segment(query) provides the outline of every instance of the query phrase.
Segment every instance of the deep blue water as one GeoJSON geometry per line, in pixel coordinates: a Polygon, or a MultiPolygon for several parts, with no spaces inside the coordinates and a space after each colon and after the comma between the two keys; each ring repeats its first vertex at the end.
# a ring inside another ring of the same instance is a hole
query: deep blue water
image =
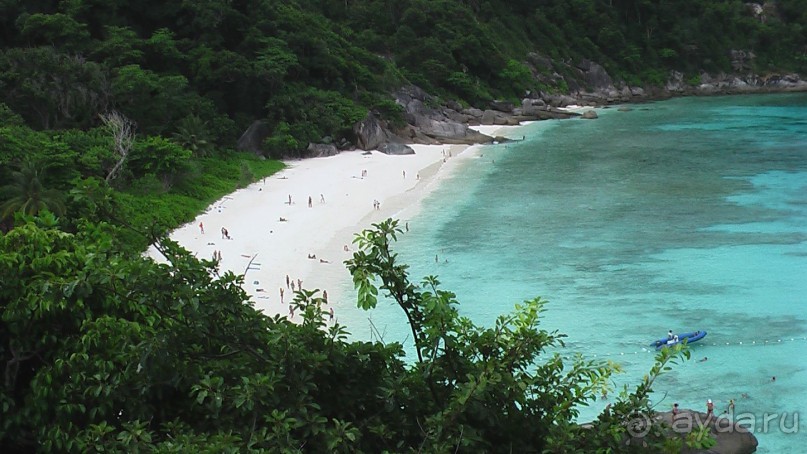
{"type": "MultiPolygon", "coordinates": [[[[626,371],[615,379],[615,385],[634,384],[652,367],[653,355],[645,346],[671,329],[679,332],[707,329],[708,337],[692,346],[693,360],[675,368],[656,383],[655,403],[664,411],[678,401],[682,407],[705,411],[705,401],[712,398],[720,411],[734,398],[737,412],[749,412],[757,418],[758,452],[801,453],[807,444],[807,412],[798,424],[799,433],[791,433],[794,412],[807,411],[807,226],[807,93],[678,99],[635,106],[630,111],[602,110],[599,119],[539,122],[520,128],[514,136],[526,135],[526,141],[485,147],[482,157],[471,160],[426,200],[421,211],[409,221],[411,230],[397,245],[403,259],[410,264],[413,278],[434,274],[459,297],[461,313],[485,325],[520,301],[539,296],[549,301],[542,327],[568,334],[566,352],[620,362],[626,371]],[[783,432],[776,417],[763,429],[763,414],[786,414],[783,432]]],[[[396,307],[383,305],[369,316],[387,341],[408,341],[404,317],[396,307]]],[[[349,326],[357,337],[367,338],[367,315],[354,316],[349,326]]],[[[593,417],[606,403],[602,400],[583,410],[582,419],[593,417]]]]}

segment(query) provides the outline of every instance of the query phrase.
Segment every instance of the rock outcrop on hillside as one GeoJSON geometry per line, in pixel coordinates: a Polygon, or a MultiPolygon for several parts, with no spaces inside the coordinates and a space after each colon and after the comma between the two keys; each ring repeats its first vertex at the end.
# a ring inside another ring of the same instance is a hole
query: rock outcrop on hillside
{"type": "Polygon", "coordinates": [[[558,62],[537,53],[530,54],[526,60],[539,83],[555,86],[567,85],[570,92],[563,94],[532,93],[528,95],[534,99],[539,99],[557,108],[571,105],[598,106],[617,103],[638,102],[675,96],[729,94],[760,92],[802,91],[807,90],[807,82],[797,74],[787,74],[774,73],[762,76],[751,72],[755,55],[749,50],[730,50],[729,55],[734,73],[709,74],[704,72],[697,77],[686,80],[683,73],[671,71],[664,87],[646,87],[630,86],[621,81],[613,80],[604,68],[595,62],[583,60],[573,65],[567,62],[558,62]]]}
{"type": "Polygon", "coordinates": [[[709,428],[711,436],[716,440],[716,444],[711,448],[703,450],[684,448],[680,453],[685,454],[750,454],[755,452],[758,445],[758,440],[748,429],[724,417],[707,416],[707,414],[691,410],[681,410],[674,420],[671,412],[658,413],[654,421],[664,423],[671,428],[670,435],[683,437],[701,424],[709,428]]]}

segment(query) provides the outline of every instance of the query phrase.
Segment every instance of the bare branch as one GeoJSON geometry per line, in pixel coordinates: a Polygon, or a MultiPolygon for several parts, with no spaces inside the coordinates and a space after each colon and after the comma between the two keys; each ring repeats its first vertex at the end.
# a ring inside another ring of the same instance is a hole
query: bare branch
{"type": "Polygon", "coordinates": [[[135,123],[117,111],[111,111],[110,113],[101,115],[100,117],[105,126],[109,129],[113,136],[114,146],[115,151],[120,157],[108,174],[105,179],[108,182],[117,177],[128,156],[134,142],[135,136],[135,123]]]}

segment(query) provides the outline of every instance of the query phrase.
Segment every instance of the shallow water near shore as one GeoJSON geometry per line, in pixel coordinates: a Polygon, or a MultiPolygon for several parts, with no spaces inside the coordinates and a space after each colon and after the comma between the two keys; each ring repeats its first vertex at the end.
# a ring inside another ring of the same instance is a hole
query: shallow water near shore
{"type": "MultiPolygon", "coordinates": [[[[659,410],[667,410],[677,401],[681,407],[705,411],[705,400],[712,399],[719,414],[734,398],[737,412],[754,415],[761,453],[801,453],[807,444],[807,414],[798,416],[807,406],[807,220],[807,94],[762,95],[679,99],[633,106],[631,111],[601,110],[599,119],[537,122],[516,131],[527,140],[485,147],[480,157],[471,160],[427,198],[397,247],[414,280],[429,274],[438,275],[445,289],[456,292],[461,312],[481,324],[488,324],[519,302],[539,295],[548,301],[542,327],[568,334],[565,352],[618,361],[625,369],[614,384],[635,386],[654,363],[648,344],[668,331],[707,330],[709,336],[692,346],[692,360],[675,368],[656,382],[654,400],[659,410]],[[774,415],[763,427],[763,416],[774,415]]],[[[399,308],[383,303],[369,315],[347,310],[342,318],[356,338],[370,339],[369,317],[387,342],[402,341],[412,350],[405,319],[399,308]]],[[[608,401],[601,400],[582,410],[581,421],[593,418],[608,401]]]]}

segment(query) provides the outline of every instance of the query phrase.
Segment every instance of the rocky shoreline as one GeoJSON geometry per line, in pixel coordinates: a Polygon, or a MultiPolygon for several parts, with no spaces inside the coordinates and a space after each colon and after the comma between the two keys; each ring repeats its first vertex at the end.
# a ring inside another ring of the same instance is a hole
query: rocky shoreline
{"type": "MultiPolygon", "coordinates": [[[[694,96],[807,91],[807,82],[798,74],[778,74],[758,75],[750,72],[712,75],[705,73],[686,81],[683,73],[671,71],[664,87],[647,87],[629,86],[621,82],[615,82],[601,65],[585,59],[574,65],[556,62],[533,52],[526,59],[538,84],[549,86],[569,86],[568,94],[558,94],[539,92],[527,93],[519,105],[506,101],[491,101],[488,106],[464,107],[456,101],[443,102],[415,85],[403,86],[393,94],[396,103],[402,107],[405,126],[397,128],[372,111],[352,128],[355,138],[353,143],[345,139],[336,142],[329,138],[323,139],[322,143],[313,143],[300,155],[283,157],[309,158],[335,155],[344,150],[378,150],[388,154],[410,154],[415,152],[407,144],[481,144],[508,139],[491,137],[473,130],[468,126],[483,125],[517,125],[525,121],[573,118],[581,115],[563,108],[569,106],[601,107],[616,104],[637,103],[683,96],[694,96]]],[[[265,122],[255,121],[236,143],[239,150],[263,154],[261,144],[270,132],[265,122]]],[[[732,67],[743,71],[748,65],[752,54],[742,51],[732,51],[732,67]]],[[[596,114],[589,113],[582,118],[596,118],[596,114]]]]}

